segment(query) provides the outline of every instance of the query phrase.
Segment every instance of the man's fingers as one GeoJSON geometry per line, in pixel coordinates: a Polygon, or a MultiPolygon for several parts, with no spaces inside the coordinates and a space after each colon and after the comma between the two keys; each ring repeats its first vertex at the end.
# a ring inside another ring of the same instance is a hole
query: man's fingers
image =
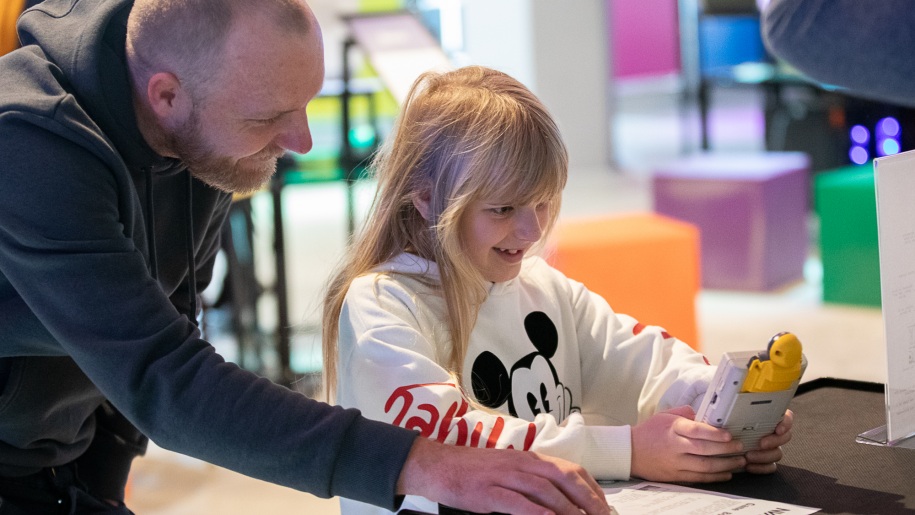
{"type": "Polygon", "coordinates": [[[548,515],[553,513],[542,505],[531,500],[524,495],[510,488],[494,488],[489,495],[491,509],[498,513],[506,513],[530,515],[548,515]]]}
{"type": "MultiPolygon", "coordinates": [[[[544,502],[551,502],[548,506],[566,510],[566,503],[578,514],[580,509],[589,514],[605,514],[610,512],[603,491],[591,475],[579,466],[567,464],[563,466],[552,462],[550,457],[540,456],[541,460],[535,463],[538,469],[535,473],[538,478],[548,483],[551,488],[545,490],[550,496],[543,499],[544,502]],[[558,496],[555,501],[550,500],[552,496],[558,496]],[[560,501],[562,504],[552,504],[560,501]]],[[[539,492],[534,492],[534,499],[540,499],[539,492]]],[[[529,485],[525,485],[526,492],[530,492],[529,485]]]]}
{"type": "Polygon", "coordinates": [[[587,489],[569,489],[563,488],[563,493],[571,499],[577,506],[588,514],[609,513],[609,510],[603,490],[592,476],[582,469],[579,473],[575,474],[578,483],[584,485],[587,489]]]}
{"type": "Polygon", "coordinates": [[[519,485],[512,485],[515,489],[536,503],[549,509],[554,513],[561,514],[578,515],[579,509],[563,492],[557,484],[550,480],[540,476],[532,476],[519,485]]]}

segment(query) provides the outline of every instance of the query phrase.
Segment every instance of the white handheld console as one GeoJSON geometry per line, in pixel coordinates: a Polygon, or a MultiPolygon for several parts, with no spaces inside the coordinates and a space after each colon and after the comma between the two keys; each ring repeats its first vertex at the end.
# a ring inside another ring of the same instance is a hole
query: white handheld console
{"type": "Polygon", "coordinates": [[[761,438],[772,433],[784,415],[800,381],[807,364],[800,343],[792,333],[779,333],[772,338],[765,352],[746,351],[725,353],[701,404],[695,420],[726,429],[737,439],[743,442],[745,451],[757,449],[761,438]]]}

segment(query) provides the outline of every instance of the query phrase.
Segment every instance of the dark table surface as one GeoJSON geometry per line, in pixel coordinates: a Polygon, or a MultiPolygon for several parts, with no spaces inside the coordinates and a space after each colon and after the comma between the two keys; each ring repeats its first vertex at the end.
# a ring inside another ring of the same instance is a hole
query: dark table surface
{"type": "MultiPolygon", "coordinates": [[[[822,514],[915,515],[915,449],[895,448],[857,443],[856,436],[886,423],[885,404],[882,384],[827,378],[821,378],[802,384],[790,406],[795,415],[792,441],[783,448],[785,454],[775,473],[770,475],[737,474],[731,481],[712,484],[686,484],[699,489],[818,508],[822,514]]],[[[439,513],[449,515],[464,515],[468,513],[442,506],[439,513]]]]}
{"type": "Polygon", "coordinates": [[[690,485],[701,489],[820,508],[822,513],[841,514],[915,515],[915,450],[862,444],[856,442],[857,435],[886,423],[883,384],[824,378],[802,384],[790,407],[796,413],[792,441],[783,448],[785,455],[776,473],[764,476],[741,474],[728,482],[710,485],[690,485]]]}

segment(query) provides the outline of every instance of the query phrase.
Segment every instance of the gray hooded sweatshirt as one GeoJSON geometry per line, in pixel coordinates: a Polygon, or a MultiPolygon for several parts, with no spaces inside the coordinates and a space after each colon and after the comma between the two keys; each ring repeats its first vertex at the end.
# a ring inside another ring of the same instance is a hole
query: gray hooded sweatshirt
{"type": "Polygon", "coordinates": [[[195,323],[196,295],[210,280],[219,234],[232,197],[192,178],[181,162],[157,155],[142,139],[136,123],[125,60],[126,22],[132,0],[47,0],[22,14],[18,28],[23,47],[0,58],[0,476],[21,476],[76,460],[91,491],[106,498],[121,495],[131,458],[144,452],[147,436],[157,444],[257,478],[327,497],[340,495],[391,508],[396,507],[395,484],[416,434],[365,419],[357,412],[316,402],[224,361],[202,337],[195,323]]]}

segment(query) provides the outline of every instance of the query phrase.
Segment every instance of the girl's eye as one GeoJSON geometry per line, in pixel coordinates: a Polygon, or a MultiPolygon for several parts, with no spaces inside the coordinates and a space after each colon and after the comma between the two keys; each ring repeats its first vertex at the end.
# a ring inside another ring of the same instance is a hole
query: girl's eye
{"type": "Polygon", "coordinates": [[[503,215],[507,214],[513,210],[514,209],[510,206],[499,206],[501,207],[492,208],[491,211],[495,214],[499,215],[503,215]]]}

